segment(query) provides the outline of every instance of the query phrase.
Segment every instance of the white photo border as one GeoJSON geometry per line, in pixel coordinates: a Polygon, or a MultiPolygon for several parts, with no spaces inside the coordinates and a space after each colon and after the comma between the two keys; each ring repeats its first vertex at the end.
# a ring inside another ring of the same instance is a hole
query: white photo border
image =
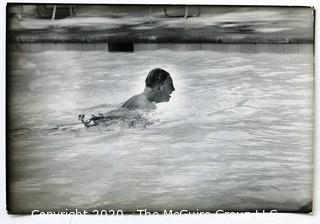
{"type": "Polygon", "coordinates": [[[320,179],[319,170],[320,153],[317,139],[320,139],[318,131],[319,127],[318,119],[319,115],[318,107],[319,103],[319,59],[319,43],[319,22],[317,18],[320,7],[320,1],[316,0],[233,0],[226,1],[224,0],[123,0],[95,0],[91,1],[85,0],[67,0],[69,1],[59,0],[52,1],[44,0],[5,0],[0,2],[0,20],[1,27],[0,33],[1,37],[0,46],[1,51],[0,58],[0,67],[1,71],[0,80],[0,89],[1,93],[0,102],[1,107],[0,116],[0,123],[1,127],[0,131],[1,151],[0,159],[1,169],[0,188],[1,186],[0,201],[0,223],[21,223],[25,224],[34,223],[126,223],[183,223],[185,224],[198,222],[205,223],[235,223],[239,224],[250,223],[257,223],[261,224],[266,223],[275,223],[306,224],[313,224],[320,223],[319,200],[320,179]],[[315,111],[314,136],[314,179],[313,214],[298,214],[288,213],[266,214],[253,214],[214,215],[194,216],[196,215],[175,216],[159,216],[149,217],[128,215],[117,217],[113,216],[96,216],[90,215],[86,216],[58,215],[42,216],[20,215],[8,215],[6,211],[6,120],[6,60],[6,7],[7,3],[64,3],[73,4],[77,3],[84,4],[179,4],[214,5],[237,5],[282,6],[310,6],[314,7],[316,11],[315,32],[315,77],[314,81],[315,85],[314,92],[315,111]]]}

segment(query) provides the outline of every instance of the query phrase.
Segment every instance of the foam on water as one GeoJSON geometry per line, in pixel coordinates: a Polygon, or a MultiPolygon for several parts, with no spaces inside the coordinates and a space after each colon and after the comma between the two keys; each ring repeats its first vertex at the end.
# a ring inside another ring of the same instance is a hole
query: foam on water
{"type": "Polygon", "coordinates": [[[221,53],[205,51],[181,52],[159,50],[154,52],[122,53],[86,52],[47,52],[28,54],[14,53],[10,71],[10,110],[11,116],[10,131],[11,181],[10,190],[14,207],[22,210],[68,208],[82,208],[125,209],[129,211],[142,208],[155,209],[256,209],[269,208],[283,210],[295,210],[312,200],[312,166],[313,78],[312,54],[259,54],[221,53]],[[145,78],[150,69],[160,67],[170,72],[176,89],[169,103],[159,104],[157,110],[147,115],[153,122],[152,126],[130,128],[118,126],[112,129],[102,126],[86,128],[78,121],[78,114],[98,114],[118,108],[124,101],[143,90],[145,78]]]}

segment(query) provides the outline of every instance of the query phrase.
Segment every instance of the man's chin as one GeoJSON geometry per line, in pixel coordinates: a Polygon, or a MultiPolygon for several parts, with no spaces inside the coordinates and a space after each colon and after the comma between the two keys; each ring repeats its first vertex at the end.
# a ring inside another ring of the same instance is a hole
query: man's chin
{"type": "Polygon", "coordinates": [[[170,96],[166,98],[162,101],[165,102],[169,102],[170,100],[170,96]]]}
{"type": "Polygon", "coordinates": [[[156,101],[155,102],[155,103],[159,103],[168,102],[170,101],[170,98],[165,98],[167,99],[163,99],[156,101]]]}

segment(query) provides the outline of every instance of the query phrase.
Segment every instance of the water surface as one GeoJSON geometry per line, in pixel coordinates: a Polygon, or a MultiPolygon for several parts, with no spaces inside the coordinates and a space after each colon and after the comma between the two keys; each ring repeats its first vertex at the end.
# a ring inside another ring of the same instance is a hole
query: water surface
{"type": "Polygon", "coordinates": [[[12,53],[9,84],[10,96],[10,150],[10,197],[13,210],[21,212],[36,209],[48,210],[81,209],[121,209],[128,211],[146,208],[150,210],[175,209],[206,210],[227,209],[231,210],[274,209],[292,211],[302,207],[312,199],[312,185],[313,75],[312,54],[252,54],[225,52],[197,51],[180,52],[163,50],[132,53],[80,52],[62,52],[52,51],[36,53],[12,53]],[[96,114],[115,109],[133,95],[142,92],[147,73],[154,67],[160,67],[170,72],[176,89],[169,103],[158,104],[157,111],[144,114],[153,125],[129,127],[122,123],[110,127],[100,126],[85,128],[77,119],[78,114],[96,114]]]}

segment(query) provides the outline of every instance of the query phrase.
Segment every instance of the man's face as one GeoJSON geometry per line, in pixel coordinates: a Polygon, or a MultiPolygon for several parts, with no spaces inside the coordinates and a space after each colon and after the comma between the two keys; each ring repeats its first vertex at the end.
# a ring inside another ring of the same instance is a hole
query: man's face
{"type": "Polygon", "coordinates": [[[171,77],[169,76],[160,87],[160,95],[158,99],[158,102],[168,102],[170,100],[171,96],[171,94],[175,89],[173,85],[173,83],[171,77]]]}

